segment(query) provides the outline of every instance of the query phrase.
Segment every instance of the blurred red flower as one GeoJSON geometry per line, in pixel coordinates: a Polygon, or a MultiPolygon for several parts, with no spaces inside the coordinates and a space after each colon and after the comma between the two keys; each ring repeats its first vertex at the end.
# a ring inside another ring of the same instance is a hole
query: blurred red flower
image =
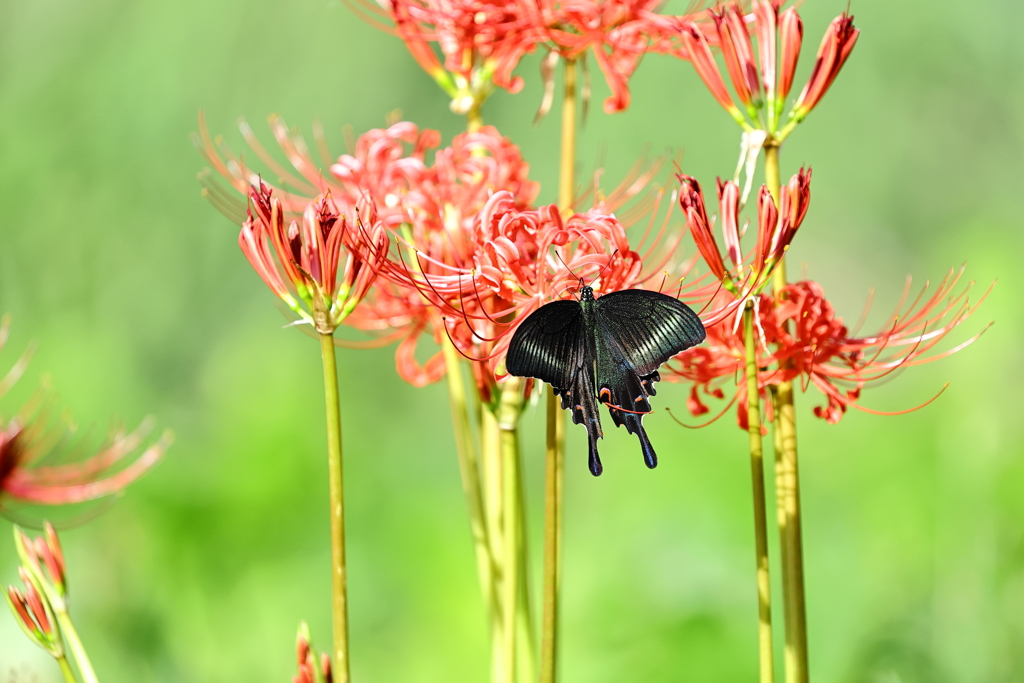
{"type": "MultiPolygon", "coordinates": [[[[143,475],[158,461],[173,439],[168,430],[154,443],[132,458],[152,429],[152,420],[147,419],[133,432],[127,433],[121,429],[114,430],[99,450],[89,454],[82,443],[73,443],[75,428],[64,419],[52,420],[45,391],[41,389],[21,410],[18,415],[0,423],[0,513],[7,509],[10,502],[33,505],[59,505],[86,502],[117,493],[143,475]]],[[[26,352],[0,383],[0,397],[7,392],[24,371],[30,354],[26,352]]],[[[4,346],[9,334],[9,321],[5,318],[0,327],[0,350],[4,346]]]]}

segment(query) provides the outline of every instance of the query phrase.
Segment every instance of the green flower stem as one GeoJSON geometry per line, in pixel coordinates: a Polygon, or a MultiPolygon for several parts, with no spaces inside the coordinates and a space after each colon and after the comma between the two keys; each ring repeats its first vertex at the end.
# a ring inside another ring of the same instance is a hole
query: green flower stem
{"type": "MultiPolygon", "coordinates": [[[[526,511],[522,453],[517,442],[516,449],[516,476],[518,520],[517,549],[518,570],[520,579],[517,607],[517,633],[522,645],[523,655],[521,659],[520,680],[532,683],[536,682],[536,660],[537,656],[535,640],[536,633],[533,618],[529,585],[529,565],[528,544],[526,540],[526,511]]],[[[518,441],[518,429],[515,437],[518,441]]]]}
{"type": "MultiPolygon", "coordinates": [[[[776,506],[781,544],[783,600],[785,609],[785,661],[786,683],[805,683],[809,680],[805,594],[803,563],[799,472],[793,382],[787,381],[779,384],[774,395],[775,405],[776,506]]],[[[780,189],[779,140],[768,139],[764,145],[766,182],[777,207],[779,203],[780,189]]],[[[784,257],[773,272],[773,287],[778,298],[786,284],[786,266],[784,257]]]]}
{"type": "Polygon", "coordinates": [[[748,300],[743,315],[745,350],[745,370],[747,386],[747,409],[754,509],[755,537],[759,625],[758,630],[760,683],[772,683],[774,676],[769,565],[767,534],[765,487],[758,378],[756,343],[753,320],[753,302],[748,300]]]}
{"type": "Polygon", "coordinates": [[[77,683],[77,680],[68,661],[66,656],[62,655],[56,658],[66,683],[77,683]]]}
{"type": "MultiPolygon", "coordinates": [[[[63,598],[55,600],[51,598],[51,604],[60,629],[75,660],[79,672],[84,683],[98,683],[98,679],[91,664],[90,660],[73,624],[63,598]]],[[[62,672],[67,662],[66,657],[62,665],[62,672]]]]}
{"type": "MultiPolygon", "coordinates": [[[[559,615],[561,564],[561,539],[563,496],[564,417],[560,413],[559,399],[551,392],[547,398],[545,476],[544,569],[540,683],[555,683],[557,676],[557,642],[559,615]]],[[[558,206],[563,216],[570,216],[574,209],[577,99],[577,66],[574,59],[565,59],[562,117],[560,171],[558,206]]]]}
{"type": "Polygon", "coordinates": [[[571,215],[573,208],[575,188],[576,119],[577,115],[577,66],[575,60],[567,57],[564,61],[564,92],[562,116],[559,187],[558,206],[564,216],[571,215]]]}
{"type": "Polygon", "coordinates": [[[474,102],[470,108],[466,115],[467,119],[467,132],[473,133],[479,130],[483,125],[481,110],[482,103],[474,99],[474,102]]]}
{"type": "Polygon", "coordinates": [[[328,451],[331,535],[332,583],[333,679],[338,683],[350,683],[347,604],[347,584],[345,554],[344,497],[342,458],[341,422],[336,361],[333,334],[320,332],[324,378],[328,451]]]}
{"type": "Polygon", "coordinates": [[[557,669],[557,636],[559,609],[559,596],[561,572],[563,479],[564,425],[560,411],[560,400],[551,390],[547,397],[547,429],[545,491],[545,503],[543,615],[541,651],[541,683],[554,683],[557,669]]]}
{"type": "Polygon", "coordinates": [[[449,399],[463,489],[466,498],[478,569],[478,573],[483,599],[490,616],[497,610],[497,597],[495,590],[494,566],[487,526],[484,514],[484,506],[480,480],[480,470],[469,417],[466,387],[463,375],[463,366],[457,351],[450,341],[441,345],[445,360],[449,399]]]}
{"type": "Polygon", "coordinates": [[[518,422],[522,404],[521,385],[519,378],[511,377],[503,385],[497,418],[499,432],[502,482],[502,520],[503,524],[502,553],[503,643],[504,683],[516,683],[517,653],[517,614],[518,596],[521,582],[517,552],[521,532],[518,487],[518,422]]]}
{"type": "Polygon", "coordinates": [[[493,583],[494,608],[490,614],[491,638],[491,682],[498,683],[505,681],[504,645],[505,641],[504,633],[505,613],[502,588],[503,574],[503,545],[504,532],[502,524],[503,503],[502,492],[503,485],[500,434],[497,418],[493,409],[485,405],[480,412],[480,428],[484,515],[484,519],[490,550],[490,571],[493,583]]]}

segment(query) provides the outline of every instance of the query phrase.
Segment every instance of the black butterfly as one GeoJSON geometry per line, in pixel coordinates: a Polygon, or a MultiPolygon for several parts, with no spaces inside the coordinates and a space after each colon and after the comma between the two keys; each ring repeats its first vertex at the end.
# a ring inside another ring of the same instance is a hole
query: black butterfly
{"type": "Polygon", "coordinates": [[[653,411],[647,398],[656,394],[653,384],[661,379],[657,369],[672,356],[703,341],[707,333],[698,316],[687,306],[673,297],[658,292],[635,289],[616,291],[595,299],[592,287],[582,286],[579,300],[559,300],[544,305],[527,317],[515,332],[509,346],[506,362],[507,372],[516,376],[537,378],[551,384],[564,409],[573,408],[573,423],[585,425],[589,439],[589,469],[595,477],[603,470],[597,448],[597,438],[603,438],[596,399],[606,405],[616,426],[625,425],[628,432],[638,435],[648,468],[656,467],[657,457],[642,425],[642,415],[653,411]]]}

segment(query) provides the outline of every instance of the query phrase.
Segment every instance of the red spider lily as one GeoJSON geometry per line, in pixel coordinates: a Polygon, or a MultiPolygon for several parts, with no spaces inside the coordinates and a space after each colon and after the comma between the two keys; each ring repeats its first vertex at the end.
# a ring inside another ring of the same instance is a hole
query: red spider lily
{"type": "Polygon", "coordinates": [[[615,290],[629,286],[640,276],[639,255],[630,249],[622,226],[613,217],[575,215],[563,221],[556,206],[546,206],[536,210],[521,209],[510,191],[495,192],[474,218],[473,232],[465,237],[473,249],[460,255],[449,248],[445,240],[432,239],[431,231],[422,231],[421,239],[408,241],[408,253],[393,257],[391,269],[384,275],[406,290],[410,289],[435,309],[430,318],[437,331],[447,336],[464,355],[478,361],[473,370],[483,397],[488,398],[493,388],[495,366],[507,343],[507,337],[514,315],[525,315],[547,301],[578,285],[577,275],[584,275],[592,268],[605,269],[600,279],[615,290]],[[550,251],[551,246],[563,247],[565,266],[550,251]]]}
{"type": "Polygon", "coordinates": [[[333,679],[331,669],[330,658],[326,653],[322,653],[319,663],[312,648],[308,626],[303,621],[300,625],[296,640],[296,650],[298,673],[292,678],[293,683],[331,683],[333,679]]]}
{"type": "Polygon", "coordinates": [[[697,73],[716,99],[744,129],[750,130],[751,126],[729,93],[711,50],[713,44],[719,45],[736,97],[755,126],[771,133],[780,140],[815,107],[835,78],[854,46],[858,32],[845,13],[833,21],[825,35],[812,75],[790,114],[790,122],[780,131],[781,114],[792,85],[802,43],[803,28],[801,19],[793,6],[779,13],[779,3],[769,0],[754,0],[752,15],[746,16],[737,2],[726,3],[711,12],[712,22],[679,21],[671,24],[697,73]],[[757,37],[756,51],[752,40],[757,37]]]}
{"type": "MultiPolygon", "coordinates": [[[[161,457],[173,439],[169,431],[120,470],[117,469],[145,440],[152,428],[152,421],[147,419],[133,432],[115,431],[99,451],[82,458],[82,446],[66,447],[75,430],[66,424],[51,424],[44,394],[40,392],[20,411],[19,415],[0,425],[0,514],[12,502],[34,505],[59,505],[80,503],[97,499],[119,492],[147,472],[161,457]]],[[[25,369],[29,354],[25,354],[0,382],[0,397],[14,384],[25,369]]],[[[7,338],[9,324],[6,318],[0,328],[0,349],[7,338]]]]}
{"type": "Polygon", "coordinates": [[[802,120],[818,103],[832,84],[856,43],[860,31],[853,26],[853,17],[844,13],[831,23],[821,43],[811,75],[794,107],[793,118],[797,121],[802,120]]]}
{"type": "Polygon", "coordinates": [[[30,569],[41,579],[49,583],[55,590],[57,594],[62,596],[67,593],[66,576],[66,568],[63,552],[54,526],[48,520],[44,524],[44,534],[32,539],[15,524],[15,541],[18,554],[24,566],[30,569]]]}
{"type": "Polygon", "coordinates": [[[553,44],[556,51],[566,58],[577,58],[590,49],[611,90],[611,96],[604,101],[604,108],[607,113],[622,111],[630,105],[628,82],[643,56],[649,51],[671,52],[685,59],[687,54],[682,50],[663,47],[671,41],[665,35],[667,26],[680,22],[699,19],[699,14],[695,13],[681,17],[666,17],[655,14],[662,4],[661,0],[537,0],[548,38],[553,44]]]}
{"type": "Polygon", "coordinates": [[[170,444],[170,433],[165,433],[160,440],[146,449],[127,466],[113,474],[107,475],[122,461],[142,444],[152,427],[151,421],[145,421],[133,432],[116,431],[103,448],[83,461],[48,465],[47,460],[58,460],[50,452],[64,437],[65,429],[50,429],[44,423],[23,425],[19,419],[12,419],[0,434],[0,497],[35,505],[58,505],[79,503],[96,499],[119,492],[146,472],[157,462],[170,444]]]}
{"type": "Polygon", "coordinates": [[[25,567],[19,567],[19,575],[24,585],[24,590],[13,586],[8,586],[5,597],[21,628],[30,639],[54,657],[61,657],[64,653],[62,635],[51,604],[37,577],[33,576],[25,567]]]}
{"type": "MultiPolygon", "coordinates": [[[[765,369],[758,377],[762,392],[785,381],[801,379],[805,390],[811,383],[826,396],[826,405],[814,407],[814,415],[836,424],[850,407],[876,414],[902,414],[871,410],[858,403],[862,389],[871,381],[881,379],[900,369],[943,358],[971,344],[981,333],[945,351],[934,352],[936,345],[969,317],[981,302],[970,303],[968,297],[971,285],[955,292],[961,273],[951,272],[928,297],[926,286],[909,305],[910,282],[886,327],[875,335],[861,336],[849,330],[827,300],[819,283],[804,281],[786,285],[779,298],[763,294],[758,297],[755,309],[759,337],[757,366],[765,369]]],[[[693,383],[688,409],[696,416],[708,412],[698,393],[724,399],[723,387],[732,380],[737,388],[728,405],[738,401],[737,422],[746,429],[745,384],[742,374],[743,340],[738,324],[709,326],[707,344],[684,352],[671,361],[663,375],[666,379],[693,383]]]]}
{"type": "MultiPolygon", "coordinates": [[[[628,240],[624,226],[614,217],[597,209],[563,218],[554,204],[534,210],[519,210],[510,192],[495,193],[476,218],[474,242],[479,245],[472,262],[460,268],[443,263],[423,254],[425,265],[419,271],[394,269],[392,276],[400,274],[403,282],[416,287],[444,317],[444,331],[461,353],[474,361],[474,374],[486,399],[516,324],[542,305],[579,288],[581,280],[593,279],[592,286],[598,291],[608,292],[658,283],[655,277],[662,273],[661,287],[668,281],[668,271],[685,276],[695,261],[679,262],[673,260],[678,238],[649,250],[646,264],[628,240]]],[[[718,285],[701,285],[699,280],[688,287],[687,299],[709,299],[718,285]]]]}
{"type": "Polygon", "coordinates": [[[742,256],[738,218],[740,208],[739,187],[734,181],[717,182],[720,210],[719,215],[727,253],[736,269],[731,272],[727,269],[712,230],[713,223],[708,217],[701,188],[697,180],[684,174],[676,175],[681,184],[680,203],[698,250],[714,276],[721,281],[726,290],[737,296],[758,292],[767,285],[770,274],[786,252],[806,214],[810,197],[810,170],[801,169],[780,191],[781,207],[777,208],[766,186],[762,186],[758,198],[758,219],[757,244],[748,260],[742,256]]]}
{"type": "Polygon", "coordinates": [[[239,244],[250,263],[271,290],[306,322],[311,323],[321,334],[331,334],[365,296],[377,275],[376,256],[387,251],[389,238],[377,217],[372,201],[357,207],[351,220],[341,213],[329,194],[320,195],[306,206],[301,221],[291,221],[286,225],[282,204],[264,183],[250,190],[250,213],[239,234],[239,244]],[[289,287],[296,292],[298,299],[290,293],[289,287]],[[363,233],[357,239],[353,232],[363,233]]]}
{"type": "MultiPolygon", "coordinates": [[[[400,122],[386,129],[369,131],[357,140],[352,154],[343,155],[330,165],[330,175],[322,176],[303,139],[290,131],[276,118],[270,119],[275,135],[296,172],[283,168],[255,140],[246,126],[243,130],[260,159],[291,186],[305,193],[320,187],[337,208],[330,213],[362,204],[375,206],[382,231],[421,251],[422,257],[411,253],[405,264],[396,256],[393,264],[385,258],[389,250],[377,228],[354,226],[352,248],[376,275],[418,267],[432,273],[438,263],[471,270],[473,253],[479,246],[473,235],[476,216],[493,192],[505,190],[515,194],[517,207],[525,209],[537,194],[539,185],[528,179],[528,168],[517,147],[490,126],[456,136],[451,145],[427,157],[440,143],[439,133],[400,122]]],[[[249,192],[249,182],[256,181],[259,195],[273,193],[273,201],[250,201],[251,219],[272,227],[263,249],[249,249],[258,272],[277,295],[302,316],[300,301],[305,285],[301,254],[282,260],[281,254],[292,254],[286,224],[306,215],[306,208],[316,201],[281,188],[272,188],[228,150],[219,151],[201,127],[202,149],[211,163],[237,189],[249,192]]],[[[424,331],[432,331],[436,342],[444,341],[444,325],[418,289],[392,273],[390,282],[379,282],[346,320],[351,327],[385,335],[378,340],[383,343],[402,339],[395,355],[399,374],[418,387],[444,376],[444,364],[439,353],[421,366],[415,359],[417,340],[424,331]]],[[[236,213],[229,196],[207,179],[207,189],[228,214],[236,213]]]]}
{"type": "MultiPolygon", "coordinates": [[[[420,336],[429,332],[438,345],[450,337],[465,355],[489,361],[474,368],[483,395],[488,396],[494,381],[495,343],[509,329],[508,323],[528,298],[522,293],[528,289],[533,295],[533,308],[577,283],[552,253],[543,265],[564,280],[556,285],[525,274],[529,256],[540,254],[539,239],[589,240],[586,248],[560,254],[578,275],[592,277],[612,259],[616,267],[602,274],[602,280],[615,285],[604,291],[641,284],[669,269],[681,276],[688,268],[672,261],[672,253],[682,236],[664,240],[668,218],[652,233],[657,221],[651,217],[642,257],[628,246],[623,225],[612,213],[645,190],[659,164],[637,164],[622,187],[604,195],[597,189],[590,191],[596,208],[563,221],[548,207],[534,211],[529,207],[540,188],[527,177],[529,168],[516,147],[491,126],[456,136],[450,146],[431,153],[439,142],[439,135],[404,122],[366,133],[355,144],[353,154],[339,157],[326,176],[320,175],[304,141],[275,118],[270,121],[280,145],[296,172],[283,168],[242,128],[254,149],[272,172],[298,191],[316,190],[329,195],[338,209],[370,202],[377,207],[377,220],[398,246],[390,251],[371,229],[352,229],[352,247],[378,275],[376,283],[344,323],[379,336],[378,343],[400,341],[395,358],[400,376],[418,387],[443,378],[446,366],[439,351],[420,364],[416,352],[420,336]],[[648,266],[641,277],[639,267],[627,278],[618,273],[640,259],[648,266]],[[540,227],[509,236],[501,232],[534,223],[540,227]],[[522,259],[509,257],[509,242],[523,253],[522,259]],[[573,260],[586,255],[593,257],[584,264],[573,260]]],[[[269,286],[293,308],[299,307],[305,269],[299,256],[282,263],[280,255],[292,253],[285,224],[306,217],[310,199],[281,188],[272,188],[228,150],[219,151],[201,128],[202,149],[210,161],[236,188],[249,191],[249,181],[258,183],[250,208],[252,219],[273,226],[261,252],[252,248],[254,264],[269,286]]],[[[657,213],[658,200],[642,200],[625,212],[635,217],[657,213]]],[[[232,215],[231,198],[207,180],[207,190],[232,215]]],[[[363,346],[374,343],[338,341],[340,345],[363,346]]]]}
{"type": "Polygon", "coordinates": [[[516,93],[523,87],[522,79],[511,75],[521,58],[532,51],[543,37],[537,10],[529,3],[516,0],[385,0],[383,10],[367,2],[362,8],[394,23],[393,29],[375,20],[377,25],[400,36],[417,62],[452,97],[452,110],[464,114],[484,100],[495,85],[516,93]],[[432,43],[437,43],[443,57],[443,64],[435,52],[432,43]]]}

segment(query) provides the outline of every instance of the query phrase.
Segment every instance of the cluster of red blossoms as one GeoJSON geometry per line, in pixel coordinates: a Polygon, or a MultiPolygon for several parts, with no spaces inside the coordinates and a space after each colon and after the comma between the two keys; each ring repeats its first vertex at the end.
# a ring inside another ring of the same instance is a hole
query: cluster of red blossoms
{"type": "MultiPolygon", "coordinates": [[[[523,56],[540,48],[549,51],[547,74],[552,59],[581,59],[591,52],[612,93],[603,105],[608,114],[626,109],[631,101],[628,82],[643,57],[652,51],[691,61],[717,100],[747,127],[723,81],[710,48],[720,46],[737,98],[754,121],[761,119],[761,129],[775,130],[793,81],[803,34],[802,23],[794,7],[779,12],[784,0],[753,0],[751,15],[745,15],[743,4],[732,2],[704,9],[694,5],[686,15],[659,14],[662,0],[382,0],[382,8],[368,2],[359,5],[375,24],[400,36],[420,66],[438,82],[452,98],[452,110],[464,113],[481,103],[495,86],[518,93],[524,82],[512,74],[523,56]],[[755,60],[750,27],[757,37],[759,60],[755,60]]],[[[790,118],[798,122],[822,99],[858,38],[850,17],[843,15],[833,22],[823,40],[809,81],[798,99],[790,118]]]]}
{"type": "MultiPolygon", "coordinates": [[[[679,52],[680,48],[673,38],[679,18],[657,15],[661,0],[508,0],[493,2],[474,0],[386,0],[383,9],[367,3],[364,7],[369,13],[390,21],[418,63],[452,96],[452,110],[463,112],[482,101],[494,86],[517,92],[522,88],[522,79],[512,75],[521,58],[541,47],[557,58],[578,59],[591,51],[612,92],[604,107],[609,113],[626,109],[629,104],[628,81],[644,54],[653,50],[679,52]],[[443,60],[439,58],[431,43],[437,43],[443,60]]],[[[707,13],[701,12],[684,17],[690,20],[706,19],[707,13]]]]}
{"type": "MultiPolygon", "coordinates": [[[[211,164],[237,189],[248,194],[248,212],[238,239],[243,251],[267,285],[305,321],[328,333],[340,323],[378,335],[380,345],[399,340],[396,356],[398,374],[417,387],[441,379],[447,370],[440,350],[421,363],[415,356],[420,335],[429,330],[436,345],[451,342],[472,364],[481,395],[489,401],[512,329],[518,321],[540,306],[578,289],[580,278],[598,278],[592,285],[604,292],[639,286],[667,286],[683,278],[695,262],[675,258],[683,234],[666,239],[667,220],[650,227],[638,245],[632,245],[615,211],[641,191],[650,175],[639,168],[618,191],[598,196],[591,210],[563,217],[555,206],[531,206],[538,191],[516,146],[490,127],[456,136],[449,147],[438,149],[439,134],[404,122],[360,136],[352,153],[343,155],[329,165],[330,175],[321,176],[304,143],[291,135],[280,121],[272,118],[271,125],[296,172],[283,169],[255,143],[254,150],[289,187],[271,187],[226,149],[218,149],[203,129],[203,150],[211,164]],[[329,313],[329,330],[316,321],[316,308],[329,313]],[[336,252],[320,266],[328,244],[336,252]]],[[[687,287],[688,300],[707,300],[718,285],[696,280],[687,287]]]]}
{"type": "MultiPolygon", "coordinates": [[[[699,256],[684,258],[679,247],[685,233],[669,231],[673,211],[660,222],[653,217],[639,245],[626,235],[637,210],[615,212],[642,193],[653,174],[637,168],[623,189],[604,195],[594,190],[591,209],[565,214],[553,206],[534,206],[539,189],[517,147],[491,126],[460,134],[442,149],[439,133],[402,122],[361,135],[350,153],[333,159],[319,138],[317,160],[304,140],[274,116],[270,126],[291,168],[279,164],[244,124],[243,136],[281,186],[270,185],[229,150],[214,145],[201,121],[201,149],[217,172],[247,198],[239,244],[263,280],[302,320],[326,335],[342,323],[374,335],[372,342],[336,342],[358,347],[397,341],[396,362],[400,376],[418,387],[441,379],[447,370],[441,350],[417,359],[420,339],[428,332],[437,348],[449,343],[471,361],[481,398],[490,402],[503,375],[502,360],[515,325],[544,303],[570,295],[584,278],[600,293],[639,287],[670,291],[699,307],[708,332],[708,342],[671,360],[664,378],[693,383],[688,405],[694,416],[708,412],[706,397],[725,398],[724,385],[737,386],[727,405],[739,400],[738,421],[745,427],[744,343],[739,324],[742,308],[752,300],[759,339],[759,384],[766,397],[773,385],[798,379],[821,389],[828,401],[814,413],[834,423],[857,401],[864,384],[903,367],[939,357],[928,353],[971,312],[966,289],[954,294],[955,277],[944,280],[935,296],[918,298],[877,335],[857,336],[843,325],[815,282],[797,282],[770,294],[763,293],[808,212],[811,172],[799,171],[774,199],[765,186],[756,196],[756,244],[743,250],[739,218],[746,196],[735,181],[718,182],[719,224],[726,251],[720,252],[699,183],[692,177],[679,175],[678,202],[707,274],[691,276],[699,256]]],[[[426,70],[472,99],[480,79],[515,91],[519,84],[511,75],[520,57],[542,43],[564,58],[576,58],[592,47],[612,86],[611,112],[628,104],[627,78],[645,51],[661,51],[690,60],[717,100],[749,131],[759,130],[776,144],[820,101],[854,46],[858,33],[847,14],[831,22],[810,77],[784,124],[780,116],[792,85],[803,29],[796,11],[774,0],[755,0],[748,16],[736,2],[681,17],[656,15],[653,2],[458,2],[431,0],[391,0],[387,8],[397,31],[426,70]],[[719,47],[736,96],[730,95],[709,48],[719,47]],[[441,46],[443,65],[430,43],[441,46]]],[[[207,187],[226,214],[242,216],[242,204],[211,182],[207,187]]]]}
{"type": "MultiPolygon", "coordinates": [[[[807,211],[810,197],[810,172],[799,171],[780,191],[779,210],[765,186],[759,194],[756,246],[745,255],[740,247],[738,188],[734,182],[718,182],[719,210],[718,219],[731,268],[726,265],[707,217],[701,188],[695,179],[680,175],[682,187],[680,198],[691,233],[708,268],[723,284],[713,306],[722,307],[749,299],[753,301],[758,343],[758,385],[771,420],[770,390],[784,382],[800,380],[805,390],[811,383],[826,396],[826,405],[814,407],[814,415],[836,424],[850,407],[880,414],[857,403],[865,383],[885,377],[900,369],[945,357],[973,342],[981,333],[951,349],[933,354],[934,347],[973,312],[981,300],[971,304],[968,298],[971,284],[956,292],[961,273],[950,273],[929,296],[927,286],[911,301],[909,283],[883,330],[867,336],[848,329],[827,299],[820,284],[812,281],[795,282],[771,294],[763,292],[771,273],[788,248],[807,211]]],[[[670,360],[663,375],[666,380],[693,383],[687,407],[695,417],[710,412],[701,396],[726,400],[726,387],[733,391],[719,417],[736,403],[738,425],[747,429],[747,385],[743,380],[745,348],[739,317],[742,306],[734,306],[735,315],[708,327],[706,344],[687,350],[670,360]]]]}

